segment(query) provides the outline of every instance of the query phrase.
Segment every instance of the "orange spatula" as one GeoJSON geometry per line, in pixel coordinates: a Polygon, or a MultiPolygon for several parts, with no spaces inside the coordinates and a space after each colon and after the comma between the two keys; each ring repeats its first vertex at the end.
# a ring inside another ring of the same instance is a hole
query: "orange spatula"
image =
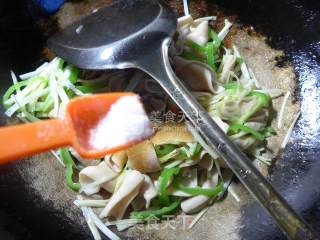
{"type": "MultiPolygon", "coordinates": [[[[136,94],[130,93],[109,93],[107,94],[99,94],[80,97],[74,99],[69,102],[66,109],[66,115],[64,119],[45,120],[33,123],[0,128],[0,163],[4,163],[37,153],[64,146],[72,146],[83,158],[99,158],[111,153],[124,149],[144,139],[131,139],[130,141],[118,146],[113,146],[110,148],[96,149],[91,146],[89,142],[90,132],[108,112],[111,106],[122,97],[127,96],[133,96],[136,94]]],[[[114,136],[105,136],[111,138],[114,136]]]]}

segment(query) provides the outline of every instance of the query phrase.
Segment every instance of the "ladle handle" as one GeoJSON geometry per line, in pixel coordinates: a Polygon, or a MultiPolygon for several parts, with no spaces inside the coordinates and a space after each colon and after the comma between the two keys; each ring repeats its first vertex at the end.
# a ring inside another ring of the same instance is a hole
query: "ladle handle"
{"type": "Polygon", "coordinates": [[[167,38],[163,43],[160,51],[151,55],[144,55],[144,63],[139,63],[142,69],[156,79],[181,109],[184,113],[206,140],[209,146],[217,151],[225,161],[230,168],[249,191],[270,214],[277,223],[290,239],[299,239],[303,240],[316,238],[314,232],[296,212],[292,208],[286,201],[254,166],[251,161],[225,134],[218,126],[174,73],[170,65],[168,58],[168,48],[171,41],[167,38]]]}
{"type": "Polygon", "coordinates": [[[40,121],[33,123],[22,124],[18,125],[0,128],[0,164],[9,162],[24,157],[29,156],[33,154],[42,152],[63,146],[69,145],[71,142],[71,136],[68,125],[61,120],[56,119],[52,120],[40,121]]]}

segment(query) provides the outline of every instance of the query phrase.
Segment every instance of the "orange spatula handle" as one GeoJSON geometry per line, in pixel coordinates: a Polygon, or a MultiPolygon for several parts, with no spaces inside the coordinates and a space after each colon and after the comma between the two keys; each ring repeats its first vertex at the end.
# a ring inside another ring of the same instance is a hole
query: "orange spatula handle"
{"type": "Polygon", "coordinates": [[[70,128],[67,123],[61,120],[56,119],[52,120],[40,121],[39,122],[1,128],[0,129],[0,163],[5,163],[11,161],[34,154],[52,149],[59,147],[64,146],[71,144],[72,138],[72,132],[70,128]]]}

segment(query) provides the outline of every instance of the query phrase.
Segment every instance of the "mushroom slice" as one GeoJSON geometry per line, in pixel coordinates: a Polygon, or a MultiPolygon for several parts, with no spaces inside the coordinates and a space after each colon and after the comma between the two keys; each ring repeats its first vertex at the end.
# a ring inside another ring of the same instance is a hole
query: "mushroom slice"
{"type": "MultiPolygon", "coordinates": [[[[193,197],[192,197],[185,200],[181,203],[181,208],[185,213],[189,214],[197,212],[207,205],[211,198],[211,197],[206,196],[202,195],[198,195],[193,197]]],[[[202,187],[207,188],[211,188],[215,187],[218,183],[218,175],[219,174],[215,173],[208,179],[203,183],[202,187]]]]}
{"type": "Polygon", "coordinates": [[[216,81],[216,75],[214,71],[207,65],[203,63],[184,59],[178,56],[173,58],[173,63],[175,68],[175,72],[179,78],[180,78],[189,86],[192,91],[199,91],[210,92],[215,93],[216,91],[215,85],[216,81]]]}
{"type": "Polygon", "coordinates": [[[178,25],[178,29],[184,27],[186,25],[191,25],[193,23],[193,19],[191,15],[185,15],[187,16],[183,16],[177,19],[178,25]]]}
{"type": "Polygon", "coordinates": [[[160,129],[156,132],[156,134],[149,140],[155,145],[172,144],[191,143],[195,142],[195,140],[184,123],[168,123],[161,125],[160,129]]]}
{"type": "Polygon", "coordinates": [[[236,62],[236,56],[234,55],[228,54],[230,55],[225,55],[223,61],[224,62],[221,74],[220,73],[219,81],[222,82],[226,82],[228,75],[233,68],[236,62]]]}
{"type": "Polygon", "coordinates": [[[101,163],[95,166],[89,166],[80,171],[79,176],[79,181],[81,186],[81,190],[87,195],[91,195],[100,191],[100,187],[111,193],[114,191],[115,183],[116,183],[116,179],[119,175],[118,173],[114,171],[109,167],[105,161],[102,161],[101,163]]]}
{"type": "Polygon", "coordinates": [[[128,206],[132,201],[138,194],[143,183],[144,179],[144,175],[135,170],[132,170],[127,174],[120,187],[112,196],[110,200],[106,206],[102,211],[100,215],[100,218],[109,217],[113,217],[116,219],[121,219],[123,216],[128,206]]]}
{"type": "Polygon", "coordinates": [[[160,170],[160,164],[157,157],[153,144],[148,140],[146,140],[128,149],[127,152],[128,158],[131,165],[133,169],[135,169],[143,173],[155,172],[160,170]]]}
{"type": "Polygon", "coordinates": [[[120,173],[125,165],[128,159],[127,155],[125,151],[122,151],[109,155],[106,156],[105,159],[106,164],[114,171],[120,173]]]}
{"type": "Polygon", "coordinates": [[[199,45],[203,46],[207,43],[209,39],[209,35],[208,34],[209,30],[208,21],[203,21],[186,36],[187,39],[192,41],[198,44],[199,45]]]}
{"type": "Polygon", "coordinates": [[[156,197],[157,193],[157,191],[154,185],[152,180],[151,179],[148,175],[144,175],[144,180],[143,184],[141,188],[141,192],[146,202],[146,208],[149,208],[150,206],[151,200],[156,197]]]}

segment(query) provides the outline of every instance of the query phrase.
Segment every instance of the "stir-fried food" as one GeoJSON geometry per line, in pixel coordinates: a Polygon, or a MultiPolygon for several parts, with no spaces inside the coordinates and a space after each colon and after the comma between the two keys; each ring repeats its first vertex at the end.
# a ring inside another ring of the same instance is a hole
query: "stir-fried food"
{"type": "MultiPolygon", "coordinates": [[[[109,221],[116,220],[120,229],[125,229],[122,218],[130,218],[127,227],[143,222],[152,217],[160,218],[165,215],[178,213],[179,209],[188,214],[197,213],[222,197],[231,181],[231,175],[225,170],[226,166],[215,150],[208,147],[205,141],[187,120],[182,118],[179,123],[172,121],[164,123],[154,122],[155,134],[150,138],[124,151],[109,155],[102,159],[84,159],[71,148],[63,148],[54,152],[65,168],[67,186],[79,194],[75,204],[81,208],[94,236],[98,236],[96,226],[113,239],[118,239],[101,223],[101,219],[109,221]],[[98,218],[92,208],[97,208],[98,218]],[[90,221],[96,224],[90,225],[90,221]]],[[[223,42],[232,25],[226,18],[224,26],[219,32],[211,28],[209,22],[214,21],[215,17],[206,17],[195,19],[188,15],[178,19],[178,27],[175,40],[170,50],[170,59],[177,76],[181,78],[219,126],[239,147],[253,159],[257,159],[267,164],[271,164],[272,156],[266,147],[267,138],[276,132],[270,125],[273,119],[272,108],[272,99],[266,90],[260,88],[258,80],[247,66],[236,46],[227,49],[223,42]]],[[[6,109],[6,115],[10,117],[15,116],[23,121],[34,122],[42,119],[63,117],[66,105],[71,98],[100,91],[137,90],[143,98],[154,98],[149,103],[153,109],[162,113],[165,111],[176,112],[178,108],[172,102],[161,99],[164,95],[152,81],[145,81],[142,85],[137,83],[137,77],[144,78],[140,72],[136,73],[128,83],[121,82],[124,73],[120,71],[111,71],[100,73],[81,70],[65,62],[59,58],[55,58],[49,62],[46,62],[34,71],[17,77],[12,73],[13,85],[8,89],[3,98],[3,103],[6,109]]],[[[112,144],[115,140],[99,134],[98,126],[91,140],[98,147],[112,144]]],[[[127,121],[138,121],[142,119],[129,119],[130,114],[124,114],[111,121],[114,126],[110,129],[115,131],[127,121]]],[[[128,100],[121,106],[130,112],[132,101],[128,100]]],[[[106,120],[101,127],[110,127],[106,120]]]]}

